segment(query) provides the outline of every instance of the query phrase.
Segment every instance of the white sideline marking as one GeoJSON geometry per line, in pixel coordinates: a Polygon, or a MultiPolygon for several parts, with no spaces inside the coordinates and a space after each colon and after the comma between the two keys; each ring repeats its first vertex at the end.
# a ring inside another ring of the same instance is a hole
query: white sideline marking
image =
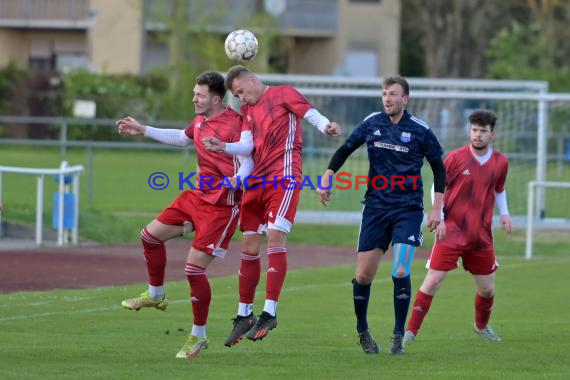
{"type": "MultiPolygon", "coordinates": [[[[42,313],[6,317],[0,318],[0,322],[19,320],[23,320],[35,318],[47,317],[64,314],[85,314],[118,309],[122,309],[122,307],[118,305],[74,311],[62,311],[42,313]]],[[[325,287],[333,287],[346,286],[351,283],[344,281],[343,282],[337,283],[307,285],[298,287],[284,288],[281,293],[287,293],[312,289],[317,289],[325,287]]],[[[501,270],[523,267],[527,266],[526,263],[516,263],[518,264],[503,265],[499,266],[501,270]]],[[[215,295],[216,298],[222,298],[237,297],[235,292],[230,293],[215,295]]],[[[190,302],[187,298],[182,300],[177,300],[169,301],[169,304],[177,304],[190,302]]],[[[381,283],[388,282],[391,278],[384,278],[375,280],[374,283],[381,283]]],[[[80,300],[92,299],[96,297],[74,298],[69,297],[72,302],[80,300]]],[[[448,275],[462,274],[464,272],[459,270],[451,271],[448,275]]],[[[256,295],[261,295],[265,292],[262,290],[256,292],[256,295]]],[[[568,260],[557,260],[567,262],[568,260]]]]}
{"type": "MultiPolygon", "coordinates": [[[[0,308],[7,307],[13,307],[15,306],[20,307],[37,306],[41,306],[52,303],[57,302],[65,301],[66,302],[77,302],[81,301],[97,299],[99,297],[85,297],[71,296],[57,297],[51,296],[50,299],[43,301],[37,301],[28,303],[18,304],[4,304],[0,305],[0,308]]],[[[103,288],[98,288],[94,291],[99,291],[103,288]]],[[[8,298],[10,301],[11,296],[9,294],[8,298]]],[[[81,289],[76,289],[79,290],[81,289]]]]}
{"type": "MultiPolygon", "coordinates": [[[[46,317],[63,314],[82,314],[103,311],[108,311],[118,309],[122,309],[122,306],[118,305],[96,308],[73,311],[61,311],[15,316],[0,318],[0,322],[18,320],[22,320],[40,317],[46,317]]],[[[350,283],[344,281],[341,283],[335,283],[307,285],[300,287],[295,287],[283,289],[281,293],[287,293],[299,291],[304,291],[310,289],[316,289],[326,287],[330,287],[345,286],[350,283]]],[[[224,298],[237,297],[234,292],[225,294],[215,295],[216,298],[224,298]]],[[[179,300],[169,301],[169,304],[189,303],[189,299],[179,300]]],[[[388,278],[375,281],[375,283],[387,282],[388,278]]],[[[256,292],[256,295],[260,295],[265,292],[262,290],[256,292]]]]}

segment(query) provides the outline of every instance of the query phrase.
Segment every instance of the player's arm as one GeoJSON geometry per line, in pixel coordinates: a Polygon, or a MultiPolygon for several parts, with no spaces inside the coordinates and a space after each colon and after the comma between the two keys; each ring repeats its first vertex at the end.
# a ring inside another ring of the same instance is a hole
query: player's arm
{"type": "Polygon", "coordinates": [[[352,144],[350,137],[343,145],[339,147],[332,157],[327,168],[324,172],[317,190],[321,202],[325,207],[331,199],[332,193],[332,177],[343,165],[348,158],[361,144],[352,144]]]}
{"type": "Polygon", "coordinates": [[[508,233],[512,233],[512,220],[511,220],[508,208],[507,201],[506,188],[501,192],[495,192],[495,204],[499,211],[500,219],[500,223],[503,229],[508,233]]]}
{"type": "Polygon", "coordinates": [[[428,215],[428,221],[427,225],[431,232],[437,229],[442,220],[443,208],[443,197],[445,188],[446,178],[445,167],[442,157],[437,158],[428,161],[432,170],[434,179],[434,187],[433,204],[432,209],[428,215]]]}
{"type": "Polygon", "coordinates": [[[499,210],[500,218],[500,222],[502,227],[507,233],[511,233],[513,228],[507,204],[507,199],[505,185],[507,177],[508,171],[508,160],[505,159],[505,161],[501,171],[494,190],[495,198],[495,204],[499,210]]]}
{"type": "Polygon", "coordinates": [[[236,176],[230,179],[231,183],[234,188],[239,184],[237,183],[243,183],[243,181],[246,177],[250,176],[253,171],[255,165],[252,156],[245,156],[237,155],[238,161],[240,162],[240,166],[236,174],[236,176]]]}
{"type": "Polygon", "coordinates": [[[319,195],[321,203],[326,206],[327,202],[331,200],[332,192],[332,177],[342,166],[351,154],[363,144],[365,144],[368,127],[367,119],[366,119],[356,127],[343,145],[341,145],[333,155],[329,163],[328,167],[325,171],[318,186],[317,191],[319,195]]]}
{"type": "Polygon", "coordinates": [[[341,135],[341,128],[336,122],[332,122],[318,111],[313,106],[299,91],[292,87],[288,86],[283,86],[281,89],[283,96],[283,101],[282,105],[288,110],[298,116],[304,119],[324,134],[331,136],[336,137],[341,135]]]}
{"type": "Polygon", "coordinates": [[[310,108],[304,115],[303,118],[308,122],[315,127],[324,134],[335,137],[341,135],[341,129],[339,125],[335,122],[330,122],[329,119],[322,115],[319,111],[314,108],[310,108]]]}
{"type": "Polygon", "coordinates": [[[135,119],[131,117],[127,117],[117,121],[116,124],[118,131],[121,134],[134,135],[143,135],[145,136],[166,144],[176,146],[186,146],[190,144],[191,140],[186,134],[184,130],[172,129],[162,129],[144,125],[140,123],[135,119]]]}
{"type": "Polygon", "coordinates": [[[253,141],[253,137],[251,131],[247,130],[243,130],[240,135],[240,139],[238,142],[230,143],[223,142],[215,137],[206,137],[202,140],[206,148],[211,151],[218,152],[224,152],[228,154],[232,154],[240,156],[248,156],[252,153],[254,146],[253,141]]]}

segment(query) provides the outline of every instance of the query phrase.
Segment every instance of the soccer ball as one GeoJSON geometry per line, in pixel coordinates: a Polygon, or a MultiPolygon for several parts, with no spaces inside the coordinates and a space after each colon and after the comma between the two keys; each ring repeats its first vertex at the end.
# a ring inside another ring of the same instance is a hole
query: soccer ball
{"type": "Polygon", "coordinates": [[[237,61],[248,61],[255,57],[258,51],[258,42],[254,34],[247,30],[235,30],[228,35],[225,41],[225,52],[229,59],[237,61]]]}

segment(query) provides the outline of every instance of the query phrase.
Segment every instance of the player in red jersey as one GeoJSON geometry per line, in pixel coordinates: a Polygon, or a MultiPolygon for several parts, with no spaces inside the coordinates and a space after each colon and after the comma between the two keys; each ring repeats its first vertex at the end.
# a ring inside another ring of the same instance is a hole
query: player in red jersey
{"type": "Polygon", "coordinates": [[[508,158],[489,146],[495,135],[496,114],[488,110],[476,110],[469,116],[470,126],[470,144],[450,152],[445,160],[447,184],[444,196],[444,221],[436,230],[436,241],[427,264],[428,273],[416,295],[411,317],[403,340],[408,343],[414,340],[430,307],[433,297],[449,271],[458,267],[458,261],[461,257],[464,269],[473,275],[477,289],[475,300],[475,332],[488,341],[501,341],[499,337],[488,324],[494,301],[495,272],[498,267],[494,252],[492,232],[492,220],[494,204],[499,207],[501,227],[509,234],[513,229],[507,206],[505,186],[508,169],[508,158]]]}
{"type": "Polygon", "coordinates": [[[181,236],[190,231],[196,231],[187,260],[185,271],[189,282],[194,320],[192,331],[186,343],[177,354],[177,358],[192,358],[207,347],[206,326],[211,296],[211,291],[206,272],[207,267],[215,257],[224,258],[230,240],[237,227],[241,190],[232,189],[230,178],[238,175],[247,176],[253,168],[253,159],[208,151],[201,140],[212,136],[229,141],[239,141],[241,136],[242,120],[240,115],[222,102],[226,92],[223,75],[212,71],[208,71],[197,76],[193,99],[196,116],[185,130],[159,129],[142,125],[132,117],[126,117],[116,122],[120,134],[143,135],[170,145],[185,146],[194,141],[199,169],[198,175],[202,178],[193,190],[185,190],[165,209],[140,232],[149,276],[149,288],[138,297],[122,301],[122,307],[137,311],[143,307],[152,307],[165,311],[168,303],[165,296],[164,283],[166,258],[165,241],[181,236]]]}
{"type": "Polygon", "coordinates": [[[277,304],[287,270],[286,245],[286,236],[293,224],[300,193],[299,186],[302,180],[302,142],[301,119],[305,119],[323,133],[332,136],[340,136],[340,126],[322,115],[295,89],[289,86],[268,86],[259,80],[254,73],[242,66],[236,66],[230,69],[226,78],[226,87],[244,103],[241,110],[246,128],[251,130],[251,134],[238,143],[228,144],[217,139],[207,139],[206,144],[212,150],[236,154],[247,154],[253,151],[255,167],[243,198],[240,220],[240,228],[243,232],[242,257],[239,275],[239,306],[232,331],[226,342],[227,347],[236,344],[247,334],[247,338],[255,341],[264,338],[277,324],[276,312],[277,304]],[[265,305],[258,320],[253,313],[253,299],[260,276],[259,254],[261,245],[261,235],[268,228],[268,262],[265,305]]]}

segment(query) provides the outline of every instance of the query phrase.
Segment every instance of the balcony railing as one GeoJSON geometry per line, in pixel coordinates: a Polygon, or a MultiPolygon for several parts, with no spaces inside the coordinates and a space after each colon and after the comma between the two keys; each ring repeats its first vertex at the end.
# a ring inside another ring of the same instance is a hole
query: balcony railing
{"type": "Polygon", "coordinates": [[[0,0],[0,27],[23,28],[46,28],[69,29],[84,29],[90,26],[90,13],[89,0],[0,0]]]}
{"type": "MultiPolygon", "coordinates": [[[[254,28],[256,22],[252,22],[252,17],[258,12],[264,12],[263,1],[257,0],[169,0],[163,1],[145,0],[145,30],[162,30],[167,29],[168,20],[172,19],[175,2],[187,2],[184,11],[188,14],[188,25],[220,32],[228,32],[236,28],[245,27],[254,28]]],[[[328,37],[334,35],[338,29],[338,0],[285,0],[285,11],[275,18],[274,26],[278,27],[280,35],[315,37],[328,37]]]]}

